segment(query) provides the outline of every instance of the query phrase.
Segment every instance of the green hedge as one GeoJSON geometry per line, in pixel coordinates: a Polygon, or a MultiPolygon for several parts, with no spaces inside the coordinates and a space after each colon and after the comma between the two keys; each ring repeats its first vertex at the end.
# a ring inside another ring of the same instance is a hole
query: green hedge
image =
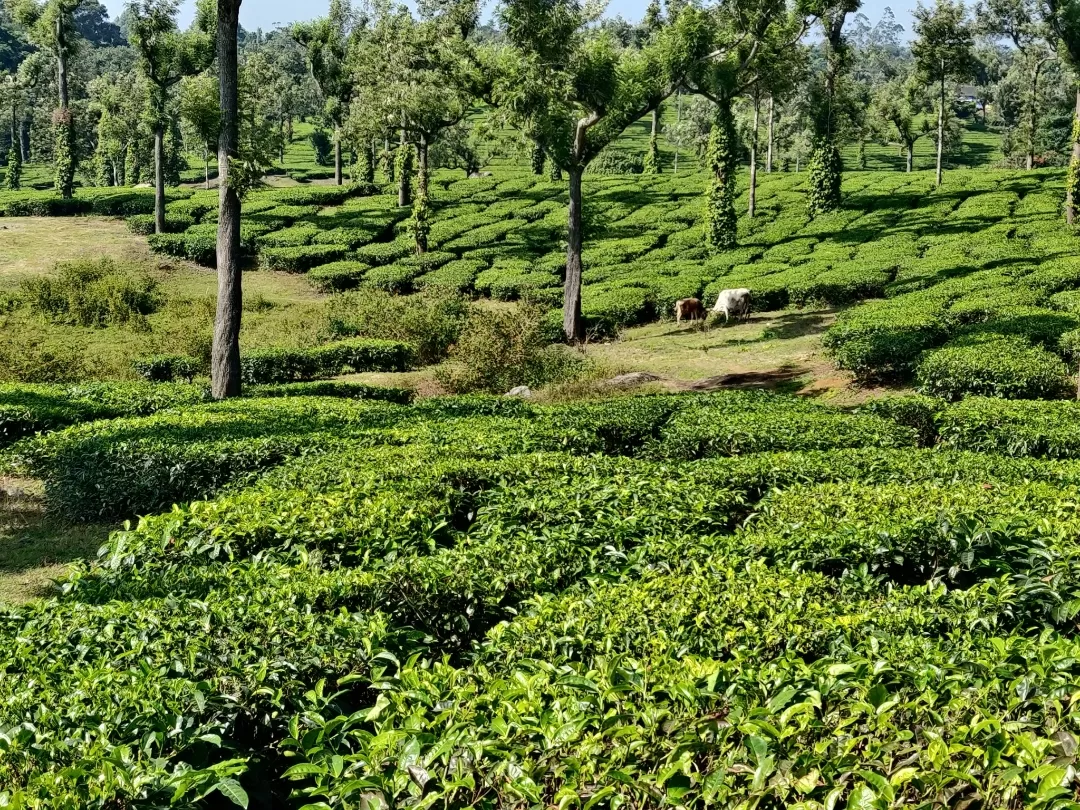
{"type": "Polygon", "coordinates": [[[136,358],[132,363],[133,370],[137,375],[150,382],[172,382],[180,379],[190,382],[201,370],[201,362],[195,358],[187,355],[155,355],[136,358]]]}
{"type": "Polygon", "coordinates": [[[1067,396],[1073,388],[1066,366],[1058,357],[1017,337],[1004,337],[950,346],[928,352],[920,360],[917,371],[917,384],[921,392],[948,400],[956,400],[969,395],[999,397],[1009,399],[1055,398],[1067,396]]]}
{"type": "Polygon", "coordinates": [[[308,271],[307,278],[315,287],[325,292],[349,290],[357,287],[363,280],[366,274],[371,270],[371,266],[357,261],[346,260],[319,265],[308,271]]]}
{"type": "Polygon", "coordinates": [[[241,357],[241,377],[246,384],[257,384],[302,381],[335,376],[347,372],[390,371],[402,371],[407,369],[412,359],[412,348],[406,344],[392,341],[356,338],[304,349],[266,349],[249,352],[241,357]]]}
{"type": "Polygon", "coordinates": [[[312,245],[288,247],[268,247],[261,250],[259,255],[261,263],[269,269],[297,273],[306,272],[312,268],[344,259],[348,252],[346,246],[313,244],[312,245]]]}

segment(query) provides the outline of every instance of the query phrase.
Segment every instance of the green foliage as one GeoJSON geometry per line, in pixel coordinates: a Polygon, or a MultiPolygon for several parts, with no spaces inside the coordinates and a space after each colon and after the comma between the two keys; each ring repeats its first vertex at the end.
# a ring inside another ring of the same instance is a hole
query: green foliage
{"type": "Polygon", "coordinates": [[[161,300],[157,282],[140,265],[120,263],[108,258],[67,262],[57,265],[55,276],[30,277],[20,284],[20,297],[35,312],[56,323],[93,327],[102,327],[111,325],[145,327],[145,316],[159,308],[161,300]]]}
{"type": "Polygon", "coordinates": [[[639,155],[609,147],[599,154],[589,165],[588,171],[593,174],[610,175],[641,174],[645,171],[643,158],[639,155]]]}
{"type": "Polygon", "coordinates": [[[268,247],[260,250],[260,262],[269,269],[298,273],[306,272],[314,267],[344,259],[348,252],[346,247],[339,245],[314,244],[289,247],[268,247]]]}
{"type": "Polygon", "coordinates": [[[824,139],[817,144],[808,166],[809,176],[809,188],[807,196],[807,213],[812,218],[835,211],[839,208],[841,201],[842,162],[839,150],[831,139],[824,139]]]}
{"type": "Polygon", "coordinates": [[[7,164],[4,184],[4,188],[8,190],[18,190],[21,186],[22,162],[21,155],[21,151],[14,142],[9,149],[7,156],[7,164]]]}
{"type": "Polygon", "coordinates": [[[196,358],[186,355],[177,355],[156,355],[136,358],[132,364],[133,371],[140,377],[150,382],[173,382],[179,380],[183,380],[190,383],[197,374],[202,370],[200,361],[196,358]]]}
{"type": "Polygon", "coordinates": [[[309,140],[315,154],[315,162],[321,166],[329,166],[334,164],[334,149],[332,140],[325,130],[316,128],[310,133],[309,140]]]}
{"type": "Polygon", "coordinates": [[[535,307],[519,305],[516,309],[487,312],[473,311],[450,352],[451,364],[438,370],[439,380],[451,391],[457,393],[483,392],[503,393],[517,386],[538,387],[571,379],[583,371],[584,360],[565,347],[551,345],[542,323],[541,314],[535,307]]]}
{"type": "Polygon", "coordinates": [[[407,369],[412,361],[413,349],[407,344],[390,340],[357,338],[338,341],[307,349],[268,349],[252,351],[241,356],[241,374],[244,384],[255,384],[304,381],[336,376],[343,373],[377,371],[402,371],[407,369]]]}
{"type": "Polygon", "coordinates": [[[399,341],[414,348],[416,362],[427,365],[445,358],[451,346],[457,342],[474,309],[466,301],[455,295],[435,293],[405,297],[372,291],[364,291],[335,297],[330,303],[328,311],[329,331],[336,337],[363,338],[383,338],[399,341]]]}
{"type": "Polygon", "coordinates": [[[325,292],[342,291],[352,289],[359,286],[367,272],[371,269],[370,265],[356,261],[345,260],[319,265],[313,268],[307,274],[308,280],[318,289],[325,292]]]}
{"type": "Polygon", "coordinates": [[[736,137],[730,104],[720,104],[717,108],[717,116],[710,133],[706,156],[709,173],[709,182],[706,201],[705,236],[707,244],[714,251],[726,250],[735,246],[737,237],[737,217],[734,210],[736,154],[736,137]]]}
{"type": "Polygon", "coordinates": [[[1010,399],[1055,398],[1067,395],[1072,387],[1064,362],[1044,349],[1032,345],[1021,338],[1009,336],[987,340],[968,341],[927,352],[918,364],[917,383],[923,393],[951,400],[970,395],[998,397],[1010,399]]]}

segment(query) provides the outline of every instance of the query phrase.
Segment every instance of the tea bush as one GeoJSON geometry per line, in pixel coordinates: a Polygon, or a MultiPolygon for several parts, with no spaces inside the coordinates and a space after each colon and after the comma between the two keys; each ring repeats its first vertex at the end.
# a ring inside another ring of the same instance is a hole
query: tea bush
{"type": "Polygon", "coordinates": [[[954,401],[966,395],[993,396],[1013,399],[1054,398],[1068,395],[1072,387],[1067,369],[1060,359],[1041,348],[1034,346],[1019,338],[1007,337],[997,339],[960,343],[926,353],[918,365],[917,380],[921,392],[954,401]]]}
{"type": "Polygon", "coordinates": [[[187,355],[156,355],[137,358],[133,363],[133,369],[137,375],[151,382],[171,382],[181,379],[190,383],[200,371],[201,364],[199,360],[187,355]]]}
{"type": "Polygon", "coordinates": [[[338,341],[308,349],[267,349],[253,351],[241,356],[241,376],[244,383],[255,384],[304,381],[335,376],[346,372],[389,371],[403,371],[411,364],[414,351],[410,345],[395,341],[358,338],[338,341]]]}

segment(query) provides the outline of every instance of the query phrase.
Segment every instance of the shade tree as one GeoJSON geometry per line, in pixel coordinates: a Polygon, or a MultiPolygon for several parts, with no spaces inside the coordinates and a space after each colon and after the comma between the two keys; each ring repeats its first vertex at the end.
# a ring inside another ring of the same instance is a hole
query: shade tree
{"type": "Polygon", "coordinates": [[[947,109],[946,89],[948,81],[959,81],[969,78],[974,72],[974,44],[973,27],[962,0],[936,0],[935,5],[930,8],[919,4],[914,13],[914,30],[917,38],[911,46],[920,79],[926,85],[933,85],[938,91],[938,120],[936,142],[937,147],[935,185],[940,187],[942,181],[943,159],[945,149],[947,109]]]}
{"type": "Polygon", "coordinates": [[[71,63],[79,49],[81,40],[75,24],[75,14],[83,0],[12,0],[9,7],[13,17],[24,29],[30,42],[55,58],[58,105],[52,115],[55,174],[55,188],[65,199],[72,196],[78,159],[76,127],[69,90],[69,74],[71,63]]]}
{"type": "Polygon", "coordinates": [[[215,76],[206,73],[187,77],[180,82],[178,98],[180,115],[186,142],[200,153],[204,166],[204,184],[206,189],[210,189],[209,165],[210,155],[215,152],[220,128],[221,115],[218,82],[215,76]]]}
{"type": "Polygon", "coordinates": [[[1073,126],[1070,139],[1072,143],[1070,160],[1066,183],[1065,215],[1068,224],[1075,224],[1078,218],[1077,210],[1080,205],[1080,0],[1042,0],[1041,13],[1057,47],[1058,53],[1071,69],[1075,92],[1075,109],[1073,126]]]}
{"type": "Polygon", "coordinates": [[[582,175],[590,163],[627,128],[672,95],[694,65],[707,57],[713,40],[707,15],[689,6],[679,11],[652,41],[640,47],[622,45],[608,32],[594,28],[595,10],[572,0],[506,0],[499,12],[509,44],[494,49],[487,62],[491,84],[491,100],[504,111],[508,120],[532,139],[542,144],[550,161],[568,176],[569,197],[562,328],[568,340],[579,341],[585,337],[581,306],[583,228],[582,223],[582,175]]]}
{"type": "Polygon", "coordinates": [[[1005,37],[1020,55],[1014,62],[1028,77],[1027,97],[1028,101],[1026,169],[1031,170],[1034,165],[1037,122],[1039,111],[1039,83],[1044,71],[1056,58],[1050,38],[1050,30],[1041,14],[1038,0],[981,0],[975,11],[975,32],[991,38],[1005,37]]]}
{"type": "Polygon", "coordinates": [[[327,16],[307,23],[296,24],[290,29],[292,37],[304,48],[309,70],[323,97],[323,116],[334,133],[334,151],[335,183],[343,185],[342,140],[342,129],[348,115],[353,89],[354,74],[348,63],[350,45],[359,35],[363,28],[363,23],[354,12],[348,0],[331,0],[327,16]]]}
{"type": "Polygon", "coordinates": [[[131,45],[137,54],[139,71],[147,80],[149,95],[147,113],[153,136],[155,207],[155,233],[163,233],[165,228],[165,135],[175,121],[171,104],[173,89],[184,77],[194,75],[206,69],[214,58],[214,12],[208,0],[197,2],[195,20],[188,31],[182,32],[177,28],[178,0],[132,0],[128,6],[128,34],[131,45]]]}

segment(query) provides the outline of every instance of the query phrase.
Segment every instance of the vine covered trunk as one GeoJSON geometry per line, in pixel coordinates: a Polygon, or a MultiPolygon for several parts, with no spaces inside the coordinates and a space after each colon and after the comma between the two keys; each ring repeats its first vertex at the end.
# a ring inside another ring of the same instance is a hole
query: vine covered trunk
{"type": "Polygon", "coordinates": [[[936,170],[935,187],[940,187],[942,181],[943,159],[944,130],[945,110],[945,81],[944,74],[946,65],[942,64],[942,77],[940,83],[937,137],[936,170]]]}
{"type": "Polygon", "coordinates": [[[581,185],[583,168],[574,164],[566,169],[569,176],[568,236],[566,271],[564,287],[563,318],[563,330],[568,341],[579,342],[584,338],[584,329],[581,307],[582,265],[582,200],[581,185]]]}
{"type": "Polygon", "coordinates": [[[1080,84],[1077,85],[1076,92],[1075,110],[1072,131],[1072,154],[1066,180],[1066,220],[1068,225],[1075,225],[1077,218],[1076,211],[1079,203],[1078,199],[1080,195],[1080,84]]]}
{"type": "Polygon", "coordinates": [[[913,170],[913,143],[907,141],[906,148],[906,172],[910,174],[913,170]]]}
{"type": "Polygon", "coordinates": [[[162,124],[158,123],[154,129],[154,150],[155,172],[154,192],[155,200],[155,233],[161,234],[165,232],[165,208],[164,155],[164,130],[162,124]]]}
{"type": "Polygon", "coordinates": [[[1026,169],[1030,171],[1034,168],[1035,141],[1037,121],[1037,102],[1038,82],[1043,62],[1039,61],[1034,66],[1032,78],[1029,117],[1029,128],[1026,161],[1026,169]]]}
{"type": "Polygon", "coordinates": [[[755,215],[756,203],[757,148],[758,144],[759,112],[759,102],[755,97],[753,109],[753,125],[750,142],[750,172],[748,196],[748,214],[752,219],[755,215]]]}
{"type": "Polygon", "coordinates": [[[736,160],[736,137],[730,99],[721,97],[717,105],[716,118],[713,123],[706,155],[709,174],[706,208],[706,241],[713,250],[725,250],[734,246],[737,238],[737,217],[734,209],[736,160]]]}
{"type": "Polygon", "coordinates": [[[56,31],[56,45],[59,107],[54,117],[55,181],[55,190],[65,198],[72,198],[76,165],[75,147],[76,143],[73,116],[69,106],[68,71],[68,58],[66,38],[63,30],[62,19],[59,14],[55,23],[56,31]]]}
{"type": "Polygon", "coordinates": [[[342,160],[341,139],[340,127],[335,127],[334,138],[334,144],[335,184],[339,186],[343,184],[342,160]]]}
{"type": "Polygon", "coordinates": [[[217,237],[217,254],[218,292],[211,366],[212,395],[216,400],[239,395],[241,386],[239,333],[241,325],[242,301],[240,258],[240,227],[241,205],[237,191],[230,181],[230,162],[238,155],[238,104],[237,43],[240,0],[218,0],[217,35],[221,120],[218,147],[219,185],[219,217],[217,237]]]}

